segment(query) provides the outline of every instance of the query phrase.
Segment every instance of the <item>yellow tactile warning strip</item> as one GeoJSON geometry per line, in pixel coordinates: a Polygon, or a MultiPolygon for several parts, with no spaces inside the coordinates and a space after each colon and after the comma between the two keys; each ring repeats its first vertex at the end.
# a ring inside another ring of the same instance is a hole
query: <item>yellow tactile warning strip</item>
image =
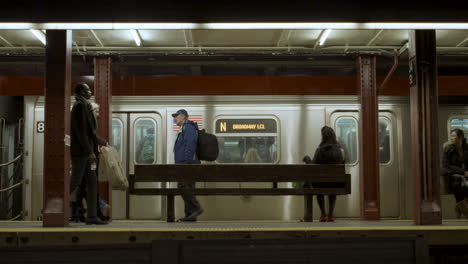
{"type": "Polygon", "coordinates": [[[303,223],[295,221],[202,221],[195,223],[165,223],[164,221],[136,220],[132,221],[122,220],[114,221],[106,226],[89,226],[82,224],[73,224],[69,227],[61,228],[48,228],[42,227],[40,221],[28,221],[0,222],[0,233],[26,233],[49,232],[157,232],[273,232],[296,231],[313,231],[317,232],[330,231],[447,231],[451,230],[468,231],[468,221],[464,220],[455,220],[449,221],[445,220],[443,225],[420,226],[414,225],[412,220],[384,220],[371,222],[365,221],[340,221],[333,223],[303,223]]]}

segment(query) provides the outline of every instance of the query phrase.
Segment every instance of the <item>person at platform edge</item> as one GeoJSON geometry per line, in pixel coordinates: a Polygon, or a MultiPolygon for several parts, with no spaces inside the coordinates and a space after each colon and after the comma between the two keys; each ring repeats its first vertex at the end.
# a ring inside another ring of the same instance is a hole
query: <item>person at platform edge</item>
{"type": "Polygon", "coordinates": [[[91,104],[88,100],[90,99],[92,94],[88,85],[84,83],[80,83],[75,86],[75,103],[73,104],[71,116],[71,146],[72,168],[72,173],[70,181],[70,198],[72,210],[72,214],[76,213],[77,205],[77,194],[80,185],[84,179],[87,192],[87,213],[86,224],[96,224],[98,225],[107,224],[107,222],[102,220],[97,217],[97,194],[98,190],[97,183],[97,176],[96,172],[97,166],[98,141],[96,133],[96,122],[91,104]]]}
{"type": "MultiPolygon", "coordinates": [[[[189,117],[188,113],[185,109],[181,109],[171,115],[175,120],[176,125],[180,127],[180,130],[175,141],[174,150],[175,164],[200,164],[200,162],[196,155],[196,151],[198,135],[198,127],[196,123],[188,119],[189,117]]],[[[184,209],[185,217],[179,219],[179,221],[185,221],[192,222],[196,221],[198,216],[204,212],[200,204],[194,195],[190,194],[184,194],[182,197],[184,201],[184,209]]],[[[195,188],[195,182],[178,182],[178,188],[195,188]]]]}
{"type": "Polygon", "coordinates": [[[442,160],[442,172],[445,177],[446,188],[448,192],[452,192],[456,200],[455,211],[458,219],[463,215],[468,219],[468,145],[466,139],[465,139],[463,130],[457,128],[450,131],[450,142],[445,144],[442,160]]]}
{"type": "MultiPolygon", "coordinates": [[[[325,126],[321,130],[321,134],[322,138],[320,143],[318,147],[315,152],[313,159],[311,160],[309,156],[304,156],[303,161],[307,164],[345,164],[344,151],[336,139],[336,135],[334,131],[331,127],[325,126]]],[[[329,207],[328,214],[326,213],[325,206],[324,195],[321,194],[317,195],[317,200],[321,213],[320,222],[335,222],[334,210],[336,203],[337,195],[328,195],[329,207]]],[[[310,187],[306,183],[305,186],[310,187]]]]}

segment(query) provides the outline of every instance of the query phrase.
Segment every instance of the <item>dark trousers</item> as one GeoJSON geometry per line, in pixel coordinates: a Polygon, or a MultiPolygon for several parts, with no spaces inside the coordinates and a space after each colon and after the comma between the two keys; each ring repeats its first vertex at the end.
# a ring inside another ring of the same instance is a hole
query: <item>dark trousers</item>
{"type": "Polygon", "coordinates": [[[468,188],[466,187],[462,187],[459,185],[460,186],[456,186],[452,187],[452,190],[455,197],[457,203],[464,200],[464,199],[468,199],[468,188]]]}
{"type": "MultiPolygon", "coordinates": [[[[337,196],[335,195],[327,195],[328,197],[329,205],[329,209],[328,213],[329,215],[333,215],[337,196]]],[[[326,215],[325,206],[324,195],[319,195],[321,194],[317,195],[317,201],[319,205],[320,210],[322,215],[326,215]]]]}
{"type": "MultiPolygon", "coordinates": [[[[190,194],[183,194],[182,197],[184,201],[184,209],[185,217],[189,216],[196,211],[197,211],[201,209],[201,207],[198,201],[194,195],[190,194]]],[[[178,184],[178,188],[183,189],[192,189],[196,186],[194,182],[179,182],[178,184]]]]}
{"type": "Polygon", "coordinates": [[[96,170],[91,170],[91,163],[88,157],[72,157],[72,173],[70,181],[70,200],[80,206],[82,202],[82,189],[84,189],[79,186],[86,188],[87,216],[89,218],[93,218],[97,216],[97,183],[96,170]]]}
{"type": "Polygon", "coordinates": [[[450,191],[453,192],[455,198],[457,203],[464,200],[466,198],[468,198],[468,188],[466,187],[462,187],[461,184],[462,180],[464,177],[463,175],[453,174],[455,175],[450,175],[450,179],[449,177],[450,183],[450,191]]]}

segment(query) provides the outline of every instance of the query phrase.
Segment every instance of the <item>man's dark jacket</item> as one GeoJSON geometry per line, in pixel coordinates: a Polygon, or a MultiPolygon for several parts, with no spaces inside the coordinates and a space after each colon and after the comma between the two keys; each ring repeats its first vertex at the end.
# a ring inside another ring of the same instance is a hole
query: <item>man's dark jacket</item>
{"type": "Polygon", "coordinates": [[[88,156],[93,153],[97,154],[98,150],[97,145],[106,145],[106,141],[96,135],[96,120],[93,114],[91,106],[89,102],[85,99],[81,97],[77,97],[72,109],[71,116],[71,156],[88,156]]]}

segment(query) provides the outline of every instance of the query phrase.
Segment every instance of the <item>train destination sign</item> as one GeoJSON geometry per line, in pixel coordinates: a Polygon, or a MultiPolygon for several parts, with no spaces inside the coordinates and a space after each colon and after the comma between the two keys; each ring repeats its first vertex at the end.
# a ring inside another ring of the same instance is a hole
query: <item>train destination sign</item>
{"type": "Polygon", "coordinates": [[[277,133],[277,122],[273,119],[220,119],[216,121],[216,133],[277,133]]]}

